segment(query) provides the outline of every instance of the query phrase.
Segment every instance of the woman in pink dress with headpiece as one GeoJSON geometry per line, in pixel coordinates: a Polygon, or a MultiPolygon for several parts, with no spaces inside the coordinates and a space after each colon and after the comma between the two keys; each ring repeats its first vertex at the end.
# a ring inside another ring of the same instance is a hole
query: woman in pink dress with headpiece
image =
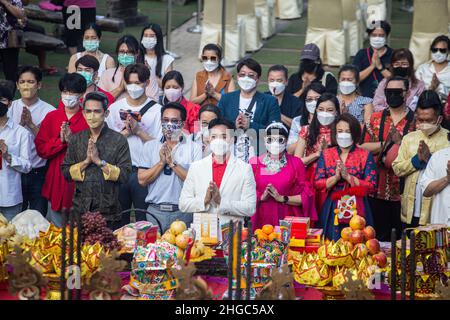
{"type": "Polygon", "coordinates": [[[268,152],[260,156],[251,158],[249,162],[252,166],[257,187],[257,204],[256,211],[252,218],[253,229],[261,228],[264,224],[279,225],[279,221],[288,216],[310,217],[315,222],[318,218],[314,203],[314,193],[311,183],[306,180],[305,167],[299,158],[289,155],[286,151],[286,146],[288,138],[288,130],[282,123],[273,123],[266,128],[265,146],[268,152]]]}

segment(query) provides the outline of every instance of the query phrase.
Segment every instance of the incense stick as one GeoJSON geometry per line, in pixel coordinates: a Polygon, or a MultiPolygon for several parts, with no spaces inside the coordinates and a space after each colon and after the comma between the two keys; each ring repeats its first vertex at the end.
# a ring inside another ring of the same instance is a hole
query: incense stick
{"type": "MultiPolygon", "coordinates": [[[[69,238],[69,269],[72,271],[74,263],[74,225],[73,212],[72,208],[69,212],[69,221],[70,225],[69,238]]],[[[69,300],[73,300],[73,287],[71,290],[69,287],[69,300]]]]}
{"type": "Polygon", "coordinates": [[[233,248],[234,244],[233,237],[234,231],[233,229],[234,225],[232,220],[230,220],[229,225],[229,237],[228,241],[229,249],[228,247],[229,252],[228,257],[229,258],[228,263],[228,298],[229,300],[233,300],[232,292],[233,293],[232,287],[233,275],[233,248]]]}
{"type": "Polygon", "coordinates": [[[251,279],[251,262],[252,242],[252,237],[251,235],[253,234],[252,229],[252,225],[251,221],[248,222],[247,233],[247,257],[246,262],[247,260],[246,271],[246,300],[250,300],[251,279]]]}
{"type": "Polygon", "coordinates": [[[61,257],[61,265],[60,286],[60,293],[61,297],[60,298],[61,300],[65,300],[66,283],[65,279],[66,257],[66,240],[67,236],[66,234],[67,216],[67,212],[64,208],[61,212],[62,216],[62,241],[61,248],[62,246],[61,257]]]}
{"type": "Polygon", "coordinates": [[[237,254],[236,261],[237,259],[236,268],[236,300],[242,300],[241,283],[241,261],[242,241],[242,222],[240,221],[238,222],[237,233],[237,254]]]}
{"type": "Polygon", "coordinates": [[[406,264],[407,266],[406,257],[406,231],[403,231],[401,241],[401,300],[405,300],[406,298],[406,264]]]}
{"type": "Polygon", "coordinates": [[[410,300],[414,300],[415,298],[415,273],[416,269],[415,252],[415,234],[413,229],[410,234],[410,300]]]}
{"type": "MultiPolygon", "coordinates": [[[[81,256],[82,238],[81,240],[82,232],[81,213],[76,213],[77,236],[77,245],[76,249],[77,259],[77,264],[78,270],[80,274],[80,279],[81,277],[81,256]]],[[[81,300],[81,287],[76,289],[76,300],[81,300]]]]}
{"type": "Polygon", "coordinates": [[[391,232],[391,300],[396,300],[397,282],[397,266],[396,245],[396,230],[394,227],[391,232]]]}

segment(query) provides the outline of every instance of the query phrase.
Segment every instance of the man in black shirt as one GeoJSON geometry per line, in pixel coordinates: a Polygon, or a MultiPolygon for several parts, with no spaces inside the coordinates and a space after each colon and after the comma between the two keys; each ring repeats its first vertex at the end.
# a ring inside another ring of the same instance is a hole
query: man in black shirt
{"type": "Polygon", "coordinates": [[[293,95],[285,91],[286,86],[288,81],[288,71],[286,67],[282,65],[275,65],[269,68],[268,75],[268,79],[269,93],[274,96],[277,100],[280,107],[281,115],[281,120],[286,126],[290,128],[292,123],[292,119],[299,115],[302,107],[299,99],[293,95]]]}
{"type": "Polygon", "coordinates": [[[326,91],[335,95],[337,94],[337,88],[338,84],[336,79],[331,72],[326,72],[323,68],[322,62],[320,58],[320,50],[315,44],[311,43],[305,45],[301,52],[299,72],[292,74],[289,79],[286,91],[299,98],[303,93],[304,89],[309,86],[309,84],[316,81],[321,83],[326,89],[326,91]]]}

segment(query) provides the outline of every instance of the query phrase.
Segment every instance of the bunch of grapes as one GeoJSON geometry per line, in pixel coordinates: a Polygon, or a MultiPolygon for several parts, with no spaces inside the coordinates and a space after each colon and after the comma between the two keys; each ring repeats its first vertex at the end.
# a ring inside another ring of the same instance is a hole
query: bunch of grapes
{"type": "Polygon", "coordinates": [[[111,250],[119,247],[118,242],[116,237],[111,230],[107,227],[107,223],[104,217],[98,212],[88,212],[82,215],[82,242],[85,243],[94,244],[98,242],[102,244],[106,249],[111,250]]]}

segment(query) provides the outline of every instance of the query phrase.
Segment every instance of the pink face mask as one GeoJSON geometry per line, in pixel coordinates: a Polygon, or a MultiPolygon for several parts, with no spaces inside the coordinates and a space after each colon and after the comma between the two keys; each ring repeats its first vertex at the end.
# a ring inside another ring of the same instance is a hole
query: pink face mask
{"type": "Polygon", "coordinates": [[[168,101],[171,102],[176,102],[181,99],[182,94],[182,90],[180,89],[170,88],[164,90],[164,94],[168,101]]]}

